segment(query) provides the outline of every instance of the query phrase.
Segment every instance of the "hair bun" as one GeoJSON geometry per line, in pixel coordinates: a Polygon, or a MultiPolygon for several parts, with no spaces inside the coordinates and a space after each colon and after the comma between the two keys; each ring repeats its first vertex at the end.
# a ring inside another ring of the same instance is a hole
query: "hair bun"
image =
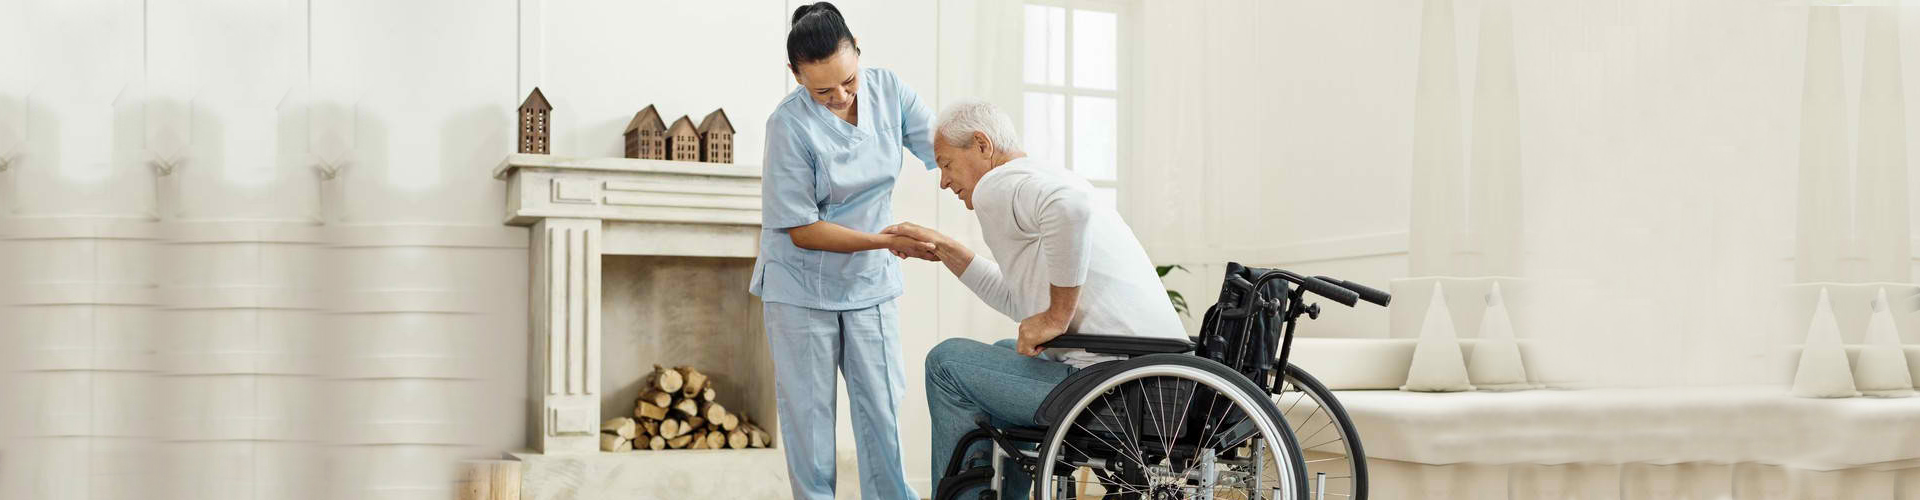
{"type": "Polygon", "coordinates": [[[858,51],[857,43],[839,11],[833,4],[823,1],[802,5],[795,10],[787,39],[787,51],[789,66],[797,69],[800,64],[809,63],[829,58],[838,51],[843,44],[858,51]]]}
{"type": "Polygon", "coordinates": [[[826,12],[830,12],[836,15],[840,14],[836,6],[826,1],[822,1],[802,5],[796,9],[789,25],[796,25],[805,17],[811,14],[826,12]]]}

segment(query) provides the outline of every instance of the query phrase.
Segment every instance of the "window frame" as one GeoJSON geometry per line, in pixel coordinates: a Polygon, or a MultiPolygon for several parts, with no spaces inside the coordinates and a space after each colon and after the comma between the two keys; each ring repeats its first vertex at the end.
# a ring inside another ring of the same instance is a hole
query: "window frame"
{"type": "MultiPolygon", "coordinates": [[[[1022,0],[1022,17],[1028,5],[1064,8],[1063,55],[1063,85],[1029,83],[1024,72],[1019,78],[1022,95],[1030,92],[1061,96],[1064,101],[1063,116],[1064,148],[1059,153],[1063,168],[1073,171],[1073,151],[1075,146],[1074,103],[1076,97],[1098,97],[1112,99],[1115,105],[1114,174],[1111,180],[1085,179],[1097,188],[1111,189],[1114,194],[1116,209],[1126,215],[1128,189],[1124,188],[1132,158],[1134,127],[1129,125],[1132,108],[1132,63],[1130,42],[1133,16],[1133,2],[1126,0],[1022,0]],[[1077,9],[1115,14],[1115,77],[1113,90],[1078,87],[1074,79],[1075,46],[1074,35],[1074,13],[1077,9]]],[[[1021,54],[1025,57],[1027,40],[1023,37],[1021,54]]],[[[1033,111],[1022,109],[1023,114],[1033,111]]]]}

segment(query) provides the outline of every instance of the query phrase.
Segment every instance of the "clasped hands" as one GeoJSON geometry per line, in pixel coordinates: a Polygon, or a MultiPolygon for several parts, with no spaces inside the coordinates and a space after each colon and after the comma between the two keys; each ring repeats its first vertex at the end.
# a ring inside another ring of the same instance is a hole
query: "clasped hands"
{"type": "MultiPolygon", "coordinates": [[[[945,263],[956,276],[963,274],[973,259],[971,251],[942,233],[908,222],[903,222],[883,229],[880,234],[891,238],[888,248],[896,257],[905,258],[910,257],[945,263]]],[[[1016,352],[1026,356],[1037,356],[1043,349],[1041,345],[1065,333],[1072,316],[1071,307],[1060,310],[1051,307],[1045,311],[1031,316],[1021,321],[1018,330],[1016,352]]]]}
{"type": "Polygon", "coordinates": [[[897,258],[914,258],[941,263],[943,251],[950,252],[957,244],[945,235],[931,229],[908,222],[902,222],[884,229],[879,233],[887,239],[887,250],[897,258]]]}

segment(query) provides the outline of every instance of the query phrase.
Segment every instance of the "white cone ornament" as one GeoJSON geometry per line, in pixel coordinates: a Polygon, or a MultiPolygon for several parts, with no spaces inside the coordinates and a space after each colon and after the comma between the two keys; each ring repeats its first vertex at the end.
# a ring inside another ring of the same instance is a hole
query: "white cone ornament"
{"type": "Polygon", "coordinates": [[[1480,333],[1468,366],[1468,373],[1471,384],[1478,390],[1495,391],[1510,391],[1531,389],[1535,386],[1527,381],[1526,373],[1509,312],[1505,306],[1499,283],[1495,282],[1486,297],[1487,306],[1483,315],[1480,333]]]}
{"type": "Polygon", "coordinates": [[[1863,395],[1874,397],[1898,398],[1912,396],[1914,391],[1904,352],[1899,339],[1891,306],[1885,289],[1881,287],[1873,304],[1874,311],[1870,319],[1864,345],[1853,368],[1853,383],[1863,395]]]}
{"type": "Polygon", "coordinates": [[[1839,328],[1827,290],[1822,287],[1805,339],[1791,392],[1793,396],[1815,398],[1841,398],[1858,396],[1845,350],[1841,343],[1839,328]]]}
{"type": "Polygon", "coordinates": [[[1400,389],[1404,391],[1425,392],[1446,392],[1469,391],[1474,389],[1470,382],[1454,326],[1444,299],[1444,292],[1440,284],[1436,282],[1421,328],[1406,383],[1400,389]]]}

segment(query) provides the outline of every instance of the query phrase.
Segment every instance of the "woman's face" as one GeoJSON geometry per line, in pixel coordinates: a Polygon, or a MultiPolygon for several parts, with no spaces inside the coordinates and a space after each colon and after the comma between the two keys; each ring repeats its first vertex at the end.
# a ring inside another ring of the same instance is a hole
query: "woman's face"
{"type": "Polygon", "coordinates": [[[859,86],[859,60],[858,51],[853,49],[850,44],[843,42],[838,50],[830,57],[817,61],[800,64],[793,72],[799,85],[806,89],[816,102],[836,112],[844,112],[854,104],[859,86]]]}

